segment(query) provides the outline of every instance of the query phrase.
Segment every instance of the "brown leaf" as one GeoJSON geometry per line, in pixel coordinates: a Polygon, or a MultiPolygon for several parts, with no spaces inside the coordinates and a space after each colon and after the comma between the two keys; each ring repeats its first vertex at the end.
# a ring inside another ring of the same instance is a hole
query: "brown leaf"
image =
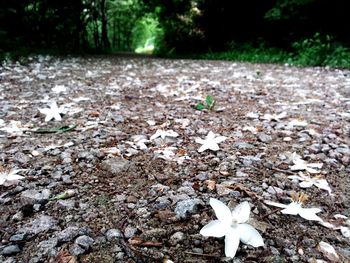
{"type": "Polygon", "coordinates": [[[55,258],[50,260],[50,263],[78,263],[78,262],[75,256],[73,256],[66,250],[60,250],[56,257],[55,258]]]}

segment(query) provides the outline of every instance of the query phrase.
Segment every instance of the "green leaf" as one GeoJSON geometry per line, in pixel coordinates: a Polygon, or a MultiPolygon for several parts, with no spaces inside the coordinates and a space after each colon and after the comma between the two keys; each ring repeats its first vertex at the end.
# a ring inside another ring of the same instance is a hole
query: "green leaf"
{"type": "Polygon", "coordinates": [[[61,133],[68,132],[73,130],[78,126],[76,125],[71,125],[69,126],[64,126],[57,128],[51,128],[47,129],[43,128],[39,128],[33,131],[33,132],[38,133],[44,134],[47,133],[61,133]]]}
{"type": "Polygon", "coordinates": [[[213,97],[209,95],[207,95],[205,100],[206,102],[206,108],[210,110],[214,107],[215,103],[215,101],[213,97]]]}
{"type": "Polygon", "coordinates": [[[195,107],[196,110],[202,110],[206,108],[202,103],[198,103],[195,107]]]}

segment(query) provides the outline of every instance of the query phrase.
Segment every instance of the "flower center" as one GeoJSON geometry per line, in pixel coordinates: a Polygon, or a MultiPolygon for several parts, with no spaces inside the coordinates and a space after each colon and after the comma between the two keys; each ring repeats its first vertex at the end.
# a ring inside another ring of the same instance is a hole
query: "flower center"
{"type": "Polygon", "coordinates": [[[231,227],[233,228],[237,227],[238,224],[237,220],[233,218],[231,221],[231,227]]]}

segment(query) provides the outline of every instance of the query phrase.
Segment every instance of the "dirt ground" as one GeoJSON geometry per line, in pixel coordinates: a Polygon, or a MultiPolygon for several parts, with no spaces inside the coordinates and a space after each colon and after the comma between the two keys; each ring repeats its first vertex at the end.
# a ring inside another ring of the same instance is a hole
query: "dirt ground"
{"type": "Polygon", "coordinates": [[[59,58],[42,56],[30,59],[24,64],[6,62],[0,68],[0,163],[3,176],[13,169],[20,169],[21,180],[7,181],[0,186],[0,263],[47,262],[68,263],[148,262],[350,262],[350,199],[349,195],[350,173],[350,71],[324,68],[298,68],[286,65],[253,64],[216,61],[174,60],[109,56],[59,58]],[[200,234],[201,228],[217,217],[209,204],[210,197],[218,199],[232,208],[245,200],[251,205],[250,224],[256,228],[263,238],[265,246],[256,248],[241,243],[234,260],[225,257],[223,238],[205,237],[200,234]],[[266,200],[289,205],[294,193],[305,193],[309,197],[302,207],[323,209],[317,215],[332,226],[326,227],[319,222],[307,220],[298,215],[282,214],[280,208],[266,204],[266,200]],[[298,182],[287,177],[302,174],[327,180],[331,191],[326,191],[317,187],[301,188],[298,182]],[[209,131],[227,138],[217,151],[207,150],[198,153],[200,145],[195,139],[204,139],[209,131]],[[62,120],[45,121],[45,115],[41,109],[47,109],[53,100],[62,108],[62,120]],[[294,152],[306,163],[319,163],[323,166],[314,173],[303,169],[292,169],[294,152]],[[212,109],[196,110],[195,106],[206,99],[210,95],[216,102],[212,109]],[[177,132],[178,137],[150,138],[158,130],[177,132]],[[326,242],[335,249],[334,253],[324,251],[319,243],[326,242]]]}

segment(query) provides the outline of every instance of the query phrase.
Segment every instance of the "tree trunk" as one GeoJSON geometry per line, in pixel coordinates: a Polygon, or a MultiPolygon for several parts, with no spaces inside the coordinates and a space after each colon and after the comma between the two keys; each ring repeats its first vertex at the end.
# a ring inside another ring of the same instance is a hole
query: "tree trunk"
{"type": "Polygon", "coordinates": [[[102,43],[103,47],[107,49],[110,48],[110,43],[108,38],[107,23],[107,15],[106,0],[101,0],[101,15],[102,29],[101,33],[102,43]]]}

